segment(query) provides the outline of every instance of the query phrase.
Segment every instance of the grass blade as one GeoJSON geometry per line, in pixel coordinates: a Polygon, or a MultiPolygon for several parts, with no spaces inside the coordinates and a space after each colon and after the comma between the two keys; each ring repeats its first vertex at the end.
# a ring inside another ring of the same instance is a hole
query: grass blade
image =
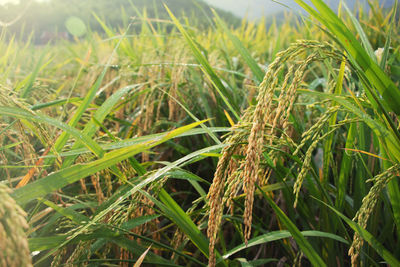
{"type": "Polygon", "coordinates": [[[348,53],[351,57],[352,61],[360,67],[365,75],[365,77],[378,91],[380,93],[387,104],[396,114],[400,115],[400,92],[397,87],[393,82],[371,58],[370,58],[365,50],[344,24],[330,8],[321,0],[311,0],[315,7],[320,13],[317,12],[301,0],[295,0],[296,2],[328,28],[332,33],[336,35],[340,45],[345,48],[348,53]]]}
{"type": "MultiPolygon", "coordinates": [[[[249,240],[247,246],[244,243],[232,249],[223,255],[223,258],[226,259],[232,255],[238,252],[251,247],[269,242],[275,241],[287,238],[292,237],[291,233],[286,230],[282,230],[278,231],[273,231],[269,233],[259,236],[249,240]]],[[[329,233],[317,231],[303,231],[300,233],[304,236],[313,237],[320,237],[329,238],[349,245],[349,242],[339,236],[329,233]]]]}
{"type": "Polygon", "coordinates": [[[223,21],[218,15],[216,11],[214,9],[213,11],[215,17],[217,25],[223,30],[221,31],[227,34],[227,35],[238,51],[242,56],[252,71],[256,79],[260,84],[263,79],[265,74],[263,70],[262,70],[246,48],[244,46],[240,40],[234,35],[232,33],[223,21]]]}
{"type": "MultiPolygon", "coordinates": [[[[93,116],[99,123],[102,123],[103,121],[110,112],[117,102],[126,94],[130,91],[139,85],[130,85],[120,89],[109,97],[101,106],[96,112],[93,116]]],[[[83,130],[83,134],[91,138],[99,127],[95,122],[92,120],[86,124],[83,130]]],[[[63,163],[63,167],[67,167],[71,165],[76,157],[72,156],[65,159],[63,163]]],[[[77,142],[72,146],[71,150],[78,149],[84,146],[81,142],[77,142]]]]}
{"type": "Polygon", "coordinates": [[[211,66],[206,58],[199,49],[194,41],[189,34],[178,20],[169,9],[166,5],[164,5],[171,18],[181,33],[184,37],[192,51],[197,61],[202,65],[202,69],[208,77],[214,86],[217,91],[218,95],[223,99],[223,101],[234,115],[239,119],[239,114],[238,116],[239,109],[234,102],[232,98],[220,79],[211,66]]]}
{"type": "Polygon", "coordinates": [[[26,110],[14,107],[0,107],[0,115],[13,117],[16,118],[23,119],[31,121],[34,121],[38,123],[46,123],[53,126],[63,130],[65,131],[63,132],[71,135],[82,142],[88,149],[98,156],[102,156],[102,150],[100,146],[95,142],[87,136],[83,134],[74,128],[68,125],[57,120],[43,115],[30,112],[26,110]]]}
{"type": "Polygon", "coordinates": [[[121,161],[129,158],[139,153],[143,152],[168,140],[174,138],[187,131],[205,122],[201,121],[174,130],[166,133],[159,138],[144,142],[125,148],[118,149],[107,153],[100,159],[84,164],[78,164],[61,170],[51,174],[44,178],[38,180],[14,191],[12,195],[20,205],[25,204],[34,199],[39,197],[43,197],[48,194],[63,187],[104,169],[111,167],[121,161]]]}
{"type": "MultiPolygon", "coordinates": [[[[105,76],[109,68],[111,61],[119,46],[124,38],[120,38],[118,42],[108,60],[106,65],[103,69],[100,75],[93,86],[89,90],[86,95],[81,104],[71,118],[68,124],[72,127],[75,127],[78,122],[96,95],[97,92],[100,87],[105,76]]],[[[57,152],[61,150],[64,146],[69,138],[68,133],[62,133],[58,138],[55,143],[54,147],[57,152]]],[[[124,37],[129,29],[129,26],[127,30],[124,34],[124,37]]]]}
{"type": "Polygon", "coordinates": [[[151,247],[152,246],[149,246],[146,251],[142,254],[134,265],[134,267],[140,267],[144,259],[149,251],[151,247]]]}
{"type": "Polygon", "coordinates": [[[376,251],[382,258],[386,260],[387,264],[391,266],[400,266],[400,261],[398,261],[394,255],[393,255],[387,250],[384,247],[373,235],[366,230],[364,229],[358,224],[345,216],[337,210],[334,208],[325,203],[322,203],[327,206],[340,217],[356,232],[373,247],[376,251]]]}
{"type": "MultiPolygon", "coordinates": [[[[347,187],[348,189],[348,181],[350,177],[351,166],[352,164],[352,159],[347,153],[347,151],[344,151],[342,159],[340,171],[339,178],[337,186],[337,196],[335,205],[338,210],[343,210],[344,203],[346,192],[347,187]]],[[[353,149],[356,133],[356,125],[352,122],[348,131],[347,138],[345,146],[345,149],[353,149]]]]}
{"type": "Polygon", "coordinates": [[[281,222],[285,225],[298,245],[305,255],[309,259],[313,266],[320,266],[318,267],[326,266],[325,262],[321,258],[309,242],[305,239],[303,235],[296,226],[284,213],[266,193],[259,187],[258,188],[262,193],[263,196],[267,201],[273,209],[281,222]]]}
{"type": "Polygon", "coordinates": [[[350,11],[345,2],[342,2],[343,5],[346,11],[348,16],[349,16],[359,35],[362,43],[369,57],[375,61],[376,62],[377,62],[376,55],[375,57],[374,51],[369,41],[367,36],[362,28],[360,24],[351,11],[350,11]]]}

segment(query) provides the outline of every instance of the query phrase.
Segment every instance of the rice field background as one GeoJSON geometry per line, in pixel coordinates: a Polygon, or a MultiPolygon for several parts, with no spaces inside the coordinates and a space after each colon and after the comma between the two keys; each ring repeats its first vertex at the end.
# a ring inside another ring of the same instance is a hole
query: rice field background
{"type": "Polygon", "coordinates": [[[308,15],[286,13],[283,20],[267,18],[254,22],[239,19],[223,11],[211,9],[202,2],[194,1],[195,11],[174,8],[180,1],[153,2],[149,7],[130,1],[113,12],[119,18],[117,22],[107,19],[107,12],[93,11],[84,18],[73,17],[65,26],[69,32],[64,38],[61,30],[41,40],[41,34],[23,23],[23,16],[9,25],[4,20],[0,41],[0,266],[400,266],[400,192],[399,183],[400,161],[400,55],[399,18],[397,0],[391,8],[383,7],[379,1],[371,1],[368,6],[348,8],[345,1],[334,11],[321,0],[311,0],[312,6],[301,0],[294,0],[308,15]]]}

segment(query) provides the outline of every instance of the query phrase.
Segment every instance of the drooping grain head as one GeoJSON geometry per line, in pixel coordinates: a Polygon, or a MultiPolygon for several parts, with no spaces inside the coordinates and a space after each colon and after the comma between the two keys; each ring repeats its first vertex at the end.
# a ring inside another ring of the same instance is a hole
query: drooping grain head
{"type": "MultiPolygon", "coordinates": [[[[230,137],[224,141],[229,145],[223,151],[208,195],[210,212],[208,227],[208,236],[210,240],[210,251],[209,266],[215,266],[215,252],[216,236],[221,224],[224,205],[228,205],[233,213],[231,201],[239,191],[240,183],[245,196],[244,222],[245,226],[244,233],[245,243],[251,237],[251,231],[252,217],[256,184],[265,184],[273,172],[265,167],[263,153],[267,153],[274,163],[281,156],[275,151],[289,147],[296,151],[296,146],[290,137],[289,128],[289,118],[296,100],[296,93],[302,82],[308,67],[316,61],[320,61],[326,58],[340,59],[343,55],[328,44],[311,41],[298,41],[286,50],[278,54],[275,59],[269,66],[262,83],[260,84],[255,106],[250,106],[244,113],[240,121],[234,128],[242,131],[233,131],[230,137]],[[240,161],[233,159],[233,155],[244,155],[245,159],[240,161]],[[277,149],[267,149],[268,145],[277,149]]],[[[296,182],[295,190],[298,194],[302,183],[302,179],[296,182]]],[[[309,155],[317,145],[317,141],[309,150],[309,155]]],[[[304,168],[304,176],[309,168],[304,168]]],[[[328,121],[323,119],[321,123],[328,121]]],[[[311,131],[313,137],[315,132],[311,131]]]]}
{"type": "Polygon", "coordinates": [[[1,266],[17,267],[22,266],[27,267],[32,266],[30,252],[28,245],[28,241],[25,232],[29,227],[25,218],[26,214],[17,204],[13,198],[8,194],[12,191],[6,186],[0,183],[0,260],[1,266]]]}
{"type": "MultiPolygon", "coordinates": [[[[391,167],[382,173],[378,174],[373,178],[366,181],[369,182],[373,181],[375,183],[372,187],[369,192],[364,198],[361,206],[357,213],[353,219],[355,221],[364,229],[367,227],[367,223],[371,215],[375,209],[376,204],[377,204],[383,190],[390,181],[394,178],[399,176],[400,168],[399,164],[391,167]]],[[[348,255],[351,256],[351,260],[352,266],[357,266],[358,262],[358,258],[360,254],[363,243],[363,239],[359,234],[355,233],[354,235],[352,244],[348,252],[348,255]]]]}

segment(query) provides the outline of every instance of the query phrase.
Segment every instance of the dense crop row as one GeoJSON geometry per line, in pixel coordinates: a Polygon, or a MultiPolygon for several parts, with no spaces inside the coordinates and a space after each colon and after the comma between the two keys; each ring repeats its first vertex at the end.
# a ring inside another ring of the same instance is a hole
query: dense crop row
{"type": "Polygon", "coordinates": [[[4,30],[0,42],[0,266],[61,266],[137,266],[141,265],[168,266],[214,266],[276,266],[341,266],[400,265],[400,192],[399,188],[400,136],[399,128],[400,100],[399,82],[400,78],[399,25],[395,10],[386,10],[375,7],[367,12],[360,7],[357,18],[346,6],[341,6],[337,16],[321,0],[312,0],[314,8],[296,0],[312,16],[299,20],[289,14],[285,24],[267,26],[263,21],[256,23],[244,21],[240,27],[230,28],[215,12],[208,28],[199,30],[186,19],[179,19],[166,7],[170,20],[150,19],[143,13],[124,28],[114,29],[95,16],[107,36],[91,32],[73,42],[60,40],[46,46],[38,46],[12,38],[4,30]]]}

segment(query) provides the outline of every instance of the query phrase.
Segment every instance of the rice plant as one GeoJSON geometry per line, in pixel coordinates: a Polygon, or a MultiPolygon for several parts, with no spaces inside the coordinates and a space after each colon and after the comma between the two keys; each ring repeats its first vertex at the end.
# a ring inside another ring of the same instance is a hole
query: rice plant
{"type": "Polygon", "coordinates": [[[4,30],[0,40],[0,163],[0,262],[2,266],[339,266],[400,265],[400,195],[398,179],[400,170],[399,93],[400,67],[397,4],[391,9],[379,8],[378,1],[368,10],[362,7],[352,11],[343,3],[335,14],[322,0],[312,0],[313,7],[300,0],[295,0],[310,16],[287,15],[285,24],[244,21],[238,27],[230,27],[216,11],[203,11],[208,26],[199,25],[163,6],[170,19],[148,17],[147,11],[131,6],[131,10],[121,9],[123,25],[114,26],[94,12],[93,17],[103,32],[89,30],[85,37],[73,41],[59,40],[42,47],[4,30]],[[132,11],[136,18],[127,17],[132,11]]]}

